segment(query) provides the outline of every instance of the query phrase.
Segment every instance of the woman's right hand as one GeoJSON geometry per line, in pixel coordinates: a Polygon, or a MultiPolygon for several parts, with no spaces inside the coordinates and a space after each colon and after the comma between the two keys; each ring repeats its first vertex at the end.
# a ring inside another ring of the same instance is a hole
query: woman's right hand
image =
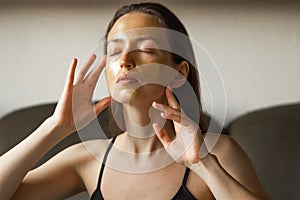
{"type": "Polygon", "coordinates": [[[75,78],[75,71],[78,59],[74,59],[70,67],[63,92],[55,110],[53,115],[47,119],[29,136],[13,148],[0,157],[0,193],[1,199],[41,199],[46,196],[49,199],[62,199],[67,195],[82,190],[82,181],[78,178],[78,174],[76,164],[80,160],[78,156],[74,156],[74,148],[70,148],[54,158],[46,164],[33,170],[31,170],[38,161],[52,148],[61,140],[69,135],[78,129],[82,128],[92,121],[102,110],[110,104],[111,98],[109,97],[105,98],[95,105],[92,104],[92,96],[99,77],[105,65],[106,56],[102,59],[101,64],[96,67],[88,74],[88,70],[95,61],[96,56],[92,55],[75,78]],[[63,191],[60,189],[63,185],[63,191]]]}
{"type": "Polygon", "coordinates": [[[53,115],[52,118],[58,127],[62,128],[66,134],[71,134],[77,129],[79,130],[87,125],[103,110],[109,105],[111,101],[111,97],[107,97],[103,99],[93,106],[92,99],[95,87],[102,71],[105,66],[106,60],[106,56],[104,56],[100,64],[96,67],[88,74],[87,73],[89,69],[95,60],[97,56],[93,54],[75,77],[75,72],[77,64],[77,60],[78,59],[74,58],[69,69],[64,89],[53,115]]]}

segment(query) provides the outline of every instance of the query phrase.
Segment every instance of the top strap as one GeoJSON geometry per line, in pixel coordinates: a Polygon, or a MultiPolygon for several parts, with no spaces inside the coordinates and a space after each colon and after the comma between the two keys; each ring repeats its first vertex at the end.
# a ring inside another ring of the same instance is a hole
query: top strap
{"type": "Polygon", "coordinates": [[[99,175],[97,187],[97,189],[100,189],[101,182],[105,166],[108,155],[115,141],[116,137],[114,137],[107,148],[102,162],[101,169],[99,175]]]}
{"type": "Polygon", "coordinates": [[[186,182],[187,182],[190,170],[187,166],[185,172],[184,177],[182,183],[183,186],[186,186],[186,182]]]}

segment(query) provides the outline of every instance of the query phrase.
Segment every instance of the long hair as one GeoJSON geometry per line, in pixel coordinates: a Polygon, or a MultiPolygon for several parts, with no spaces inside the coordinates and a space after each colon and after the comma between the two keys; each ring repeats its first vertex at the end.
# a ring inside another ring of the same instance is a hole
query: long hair
{"type": "MultiPolygon", "coordinates": [[[[149,14],[153,16],[159,20],[165,27],[165,28],[173,30],[185,35],[187,39],[183,41],[179,42],[175,44],[171,43],[170,45],[176,45],[176,47],[171,47],[171,49],[182,49],[184,52],[184,57],[189,58],[186,60],[190,66],[187,81],[184,85],[176,89],[175,93],[183,94],[187,98],[185,102],[181,102],[180,106],[184,111],[188,110],[194,112],[194,114],[187,114],[190,118],[197,122],[199,122],[199,126],[202,132],[207,132],[207,121],[206,117],[203,112],[202,108],[200,92],[199,74],[196,67],[196,63],[194,54],[189,35],[186,29],[182,23],[173,12],[161,4],[149,2],[126,5],[118,9],[114,15],[107,28],[105,36],[104,50],[106,55],[107,39],[110,31],[118,19],[124,15],[133,12],[139,12],[149,14]],[[185,89],[186,84],[190,84],[197,99],[198,107],[199,109],[195,111],[195,105],[191,105],[188,100],[189,94],[185,94],[187,90],[185,89]],[[194,118],[198,115],[198,119],[194,118]]],[[[107,132],[114,131],[118,133],[113,133],[113,135],[120,133],[121,132],[120,128],[116,127],[114,120],[110,120],[107,132]]],[[[182,56],[171,52],[173,60],[177,64],[178,64],[185,60],[182,56]]],[[[113,119],[112,112],[111,108],[108,108],[105,112],[110,115],[109,119],[113,119]]],[[[108,137],[112,136],[110,132],[108,137]]],[[[121,127],[122,130],[124,127],[121,127]]]]}

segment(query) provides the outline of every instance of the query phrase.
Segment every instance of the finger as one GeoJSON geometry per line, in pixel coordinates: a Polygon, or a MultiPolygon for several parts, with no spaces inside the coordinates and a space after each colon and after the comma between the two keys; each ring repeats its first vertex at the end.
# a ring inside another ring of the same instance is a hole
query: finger
{"type": "Polygon", "coordinates": [[[69,88],[73,87],[75,72],[78,60],[77,62],[77,58],[73,58],[71,65],[70,65],[68,73],[67,78],[65,85],[65,90],[67,90],[69,88]]]}
{"type": "Polygon", "coordinates": [[[111,101],[111,97],[107,97],[103,99],[98,102],[94,107],[96,115],[97,115],[101,112],[107,107],[110,105],[111,101]]]}
{"type": "Polygon", "coordinates": [[[96,58],[96,55],[94,54],[92,54],[89,58],[87,62],[80,70],[76,78],[75,84],[76,83],[78,83],[83,81],[85,76],[86,76],[86,74],[90,67],[92,65],[96,58]]]}
{"type": "Polygon", "coordinates": [[[91,85],[95,86],[98,80],[100,75],[106,64],[106,54],[102,59],[100,63],[96,68],[92,70],[90,74],[85,78],[84,82],[88,82],[91,85]]]}
{"type": "MultiPolygon", "coordinates": [[[[168,119],[173,121],[179,123],[184,126],[187,127],[188,127],[195,123],[183,113],[181,112],[176,112],[170,113],[167,111],[163,112],[160,113],[160,114],[162,118],[168,119]]],[[[169,109],[172,110],[172,108],[169,109]]]]}
{"type": "Polygon", "coordinates": [[[161,115],[164,118],[172,120],[178,122],[180,122],[181,118],[181,111],[175,109],[165,105],[157,103],[158,102],[153,102],[152,105],[154,108],[162,112],[161,115]]]}
{"type": "Polygon", "coordinates": [[[166,88],[166,95],[168,102],[169,106],[172,108],[176,109],[180,109],[180,106],[177,101],[172,92],[169,88],[166,88]]]}
{"type": "Polygon", "coordinates": [[[179,115],[169,114],[165,113],[161,113],[161,117],[167,119],[171,120],[178,123],[181,123],[181,116],[179,115]]]}
{"type": "Polygon", "coordinates": [[[153,107],[158,110],[163,112],[167,112],[171,114],[180,114],[180,111],[175,109],[163,104],[158,103],[154,101],[152,104],[153,107]]]}
{"type": "Polygon", "coordinates": [[[155,123],[153,124],[152,125],[154,130],[157,136],[163,145],[165,149],[169,149],[168,148],[172,141],[169,136],[165,129],[162,128],[159,124],[155,123]]]}

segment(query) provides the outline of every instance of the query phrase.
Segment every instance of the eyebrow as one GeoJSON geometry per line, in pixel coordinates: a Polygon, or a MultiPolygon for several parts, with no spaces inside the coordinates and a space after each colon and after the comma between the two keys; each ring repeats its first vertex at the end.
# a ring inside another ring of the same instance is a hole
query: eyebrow
{"type": "Polygon", "coordinates": [[[154,38],[149,36],[143,36],[145,37],[140,37],[135,40],[138,42],[139,42],[147,40],[151,40],[158,44],[160,43],[154,38]]]}
{"type": "Polygon", "coordinates": [[[122,39],[111,39],[113,40],[109,40],[107,43],[107,47],[110,43],[120,43],[124,40],[122,39]]]}
{"type": "MultiPolygon", "coordinates": [[[[143,37],[139,37],[134,40],[137,42],[139,42],[147,40],[151,40],[158,44],[160,43],[155,39],[153,37],[147,36],[141,36],[143,37]]],[[[120,43],[124,41],[124,39],[121,39],[117,38],[115,39],[110,40],[107,42],[107,46],[111,43],[120,43]]]]}

